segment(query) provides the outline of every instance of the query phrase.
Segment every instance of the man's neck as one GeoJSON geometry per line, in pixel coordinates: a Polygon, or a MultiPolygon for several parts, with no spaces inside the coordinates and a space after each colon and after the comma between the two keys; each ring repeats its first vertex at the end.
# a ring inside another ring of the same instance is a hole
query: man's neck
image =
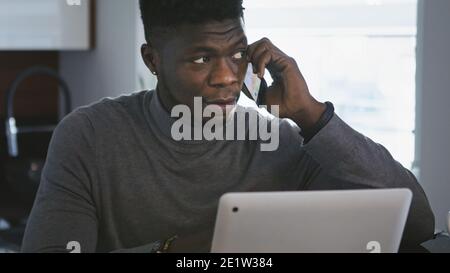
{"type": "Polygon", "coordinates": [[[158,84],[156,88],[157,97],[159,100],[163,108],[166,112],[170,114],[172,109],[175,105],[175,104],[170,101],[174,101],[170,98],[170,96],[169,92],[165,92],[162,87],[158,84]]]}

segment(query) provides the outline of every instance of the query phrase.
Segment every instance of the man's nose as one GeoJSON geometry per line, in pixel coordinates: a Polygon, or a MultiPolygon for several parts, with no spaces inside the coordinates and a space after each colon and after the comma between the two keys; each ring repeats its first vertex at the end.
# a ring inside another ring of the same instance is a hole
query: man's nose
{"type": "Polygon", "coordinates": [[[210,77],[210,85],[217,88],[221,88],[229,86],[238,83],[238,66],[231,61],[224,58],[220,58],[222,59],[218,59],[211,72],[210,77]]]}

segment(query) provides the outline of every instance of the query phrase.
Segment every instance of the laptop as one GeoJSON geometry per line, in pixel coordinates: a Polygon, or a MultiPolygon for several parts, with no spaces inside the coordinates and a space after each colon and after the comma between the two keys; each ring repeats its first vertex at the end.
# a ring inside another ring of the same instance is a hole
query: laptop
{"type": "Polygon", "coordinates": [[[219,203],[212,244],[211,252],[216,253],[393,253],[398,252],[412,197],[412,192],[408,189],[374,189],[372,190],[313,191],[289,192],[267,192],[229,193],[222,196],[219,203]]]}

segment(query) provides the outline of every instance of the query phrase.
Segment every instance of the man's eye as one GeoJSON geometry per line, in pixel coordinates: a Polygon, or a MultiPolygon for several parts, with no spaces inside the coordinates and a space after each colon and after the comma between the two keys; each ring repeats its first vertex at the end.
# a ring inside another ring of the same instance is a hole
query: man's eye
{"type": "Polygon", "coordinates": [[[193,63],[199,64],[203,64],[209,62],[210,58],[208,57],[202,57],[193,61],[195,62],[193,63]]]}
{"type": "Polygon", "coordinates": [[[243,58],[245,54],[245,51],[240,51],[233,55],[233,59],[238,59],[238,60],[243,58]]]}

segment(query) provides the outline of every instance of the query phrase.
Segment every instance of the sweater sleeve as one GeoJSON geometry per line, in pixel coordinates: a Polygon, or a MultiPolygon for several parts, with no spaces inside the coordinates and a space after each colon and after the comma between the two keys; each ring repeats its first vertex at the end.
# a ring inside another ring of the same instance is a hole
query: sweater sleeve
{"type": "Polygon", "coordinates": [[[98,218],[91,194],[91,184],[95,179],[95,141],[93,129],[90,125],[88,119],[80,111],[76,111],[64,119],[55,130],[50,143],[46,161],[41,178],[40,186],[28,221],[22,246],[22,252],[71,252],[67,249],[69,243],[78,244],[82,252],[94,252],[96,248],[98,223],[98,218]]]}
{"type": "MultiPolygon", "coordinates": [[[[402,247],[412,247],[417,246],[421,243],[432,238],[434,231],[434,217],[425,193],[412,173],[395,160],[383,146],[374,142],[351,128],[336,115],[306,144],[302,147],[308,155],[306,160],[317,163],[314,170],[309,170],[307,177],[303,177],[302,190],[327,190],[350,189],[393,188],[409,188],[413,193],[413,198],[403,236],[402,247]]],[[[314,166],[312,163],[308,165],[314,166]]]]}
{"type": "MultiPolygon", "coordinates": [[[[97,171],[94,129],[86,115],[78,109],[64,119],[55,130],[51,140],[45,165],[43,171],[39,188],[32,211],[28,220],[22,247],[22,252],[59,252],[66,253],[74,250],[84,253],[96,252],[99,227],[99,217],[93,197],[92,186],[97,178],[97,171]]],[[[113,252],[151,252],[156,242],[147,245],[131,249],[120,249],[113,252]]]]}

